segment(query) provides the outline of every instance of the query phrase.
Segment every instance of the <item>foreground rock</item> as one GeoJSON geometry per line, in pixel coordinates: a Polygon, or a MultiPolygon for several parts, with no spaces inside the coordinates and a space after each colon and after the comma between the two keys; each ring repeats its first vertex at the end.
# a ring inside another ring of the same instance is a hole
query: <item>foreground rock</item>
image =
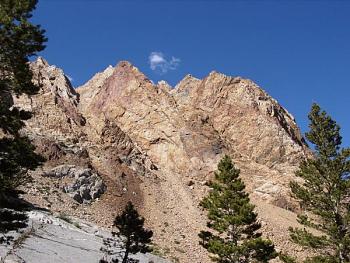
{"type": "MultiPolygon", "coordinates": [[[[0,246],[0,261],[6,263],[46,263],[50,262],[59,263],[75,263],[79,262],[90,263],[97,263],[104,256],[100,249],[103,245],[103,238],[110,237],[110,233],[95,225],[90,224],[77,219],[64,216],[60,218],[54,216],[48,213],[39,211],[33,211],[29,213],[29,227],[19,234],[15,234],[16,240],[12,246],[0,246]]],[[[147,263],[151,262],[158,263],[166,263],[167,261],[150,254],[138,254],[130,258],[138,259],[142,263],[147,263]]]]}

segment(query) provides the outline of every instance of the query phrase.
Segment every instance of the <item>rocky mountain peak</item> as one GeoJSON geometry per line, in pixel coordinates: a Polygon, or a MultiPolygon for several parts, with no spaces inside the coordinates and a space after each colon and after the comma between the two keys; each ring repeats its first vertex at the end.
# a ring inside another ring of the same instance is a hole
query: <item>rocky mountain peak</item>
{"type": "Polygon", "coordinates": [[[41,66],[48,67],[49,65],[48,63],[43,57],[39,56],[38,57],[34,62],[31,62],[38,65],[36,66],[41,66]]]}
{"type": "Polygon", "coordinates": [[[28,96],[24,95],[14,98],[15,105],[19,107],[33,112],[36,118],[30,119],[27,124],[27,128],[31,130],[35,129],[38,133],[46,133],[49,129],[51,136],[61,136],[65,137],[68,130],[73,135],[77,127],[85,125],[85,119],[78,110],[77,107],[79,103],[79,96],[72,86],[68,78],[64,73],[63,70],[53,65],[49,65],[47,61],[41,57],[38,57],[37,60],[31,63],[30,67],[33,73],[33,82],[39,85],[40,89],[38,94],[29,98],[28,96]]]}
{"type": "Polygon", "coordinates": [[[179,93],[184,92],[188,93],[190,89],[197,85],[201,80],[196,78],[190,74],[187,74],[175,87],[173,91],[173,93],[179,93]]]}
{"type": "Polygon", "coordinates": [[[148,83],[152,83],[144,74],[140,72],[138,68],[134,66],[128,61],[120,61],[115,67],[109,66],[103,71],[96,74],[88,81],[84,84],[76,89],[82,99],[87,102],[79,106],[81,107],[85,107],[89,105],[92,98],[98,94],[102,94],[103,93],[108,94],[111,100],[114,95],[117,96],[124,86],[123,83],[127,83],[133,81],[140,83],[140,87],[143,82],[148,83]]]}
{"type": "Polygon", "coordinates": [[[80,87],[81,89],[86,88],[86,90],[89,86],[100,87],[101,87],[104,81],[113,74],[114,68],[112,65],[109,65],[108,67],[101,72],[97,73],[88,81],[80,87]]]}
{"type": "Polygon", "coordinates": [[[97,73],[88,81],[84,84],[75,90],[80,94],[80,99],[84,101],[84,103],[80,103],[79,106],[80,109],[84,109],[90,105],[91,101],[92,98],[98,94],[105,81],[112,75],[115,69],[113,66],[109,65],[104,71],[97,73]]]}
{"type": "Polygon", "coordinates": [[[157,85],[155,85],[168,92],[169,92],[173,89],[171,85],[166,81],[164,80],[160,80],[162,81],[158,81],[157,85]]]}
{"type": "Polygon", "coordinates": [[[122,78],[122,79],[127,81],[133,79],[139,81],[140,83],[144,82],[151,83],[151,81],[136,67],[129,62],[127,61],[122,61],[118,63],[114,70],[113,75],[115,75],[116,78],[122,78]]]}

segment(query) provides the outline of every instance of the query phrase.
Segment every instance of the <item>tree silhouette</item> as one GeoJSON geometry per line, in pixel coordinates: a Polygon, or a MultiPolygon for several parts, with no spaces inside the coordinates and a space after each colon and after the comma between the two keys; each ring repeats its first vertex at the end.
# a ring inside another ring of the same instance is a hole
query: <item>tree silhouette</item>
{"type": "MultiPolygon", "coordinates": [[[[135,208],[132,202],[128,202],[124,210],[121,215],[117,215],[114,221],[113,226],[117,228],[118,232],[112,232],[113,238],[108,238],[104,240],[104,246],[100,249],[108,255],[112,256],[116,254],[123,254],[122,259],[122,263],[133,262],[137,261],[133,259],[129,259],[129,254],[135,254],[139,252],[144,253],[151,252],[149,245],[151,243],[151,239],[153,235],[153,232],[144,228],[144,218],[140,216],[138,212],[135,208]]],[[[112,263],[118,262],[118,258],[114,257],[111,260],[112,263]]],[[[99,262],[107,262],[106,257],[99,262]]]]}

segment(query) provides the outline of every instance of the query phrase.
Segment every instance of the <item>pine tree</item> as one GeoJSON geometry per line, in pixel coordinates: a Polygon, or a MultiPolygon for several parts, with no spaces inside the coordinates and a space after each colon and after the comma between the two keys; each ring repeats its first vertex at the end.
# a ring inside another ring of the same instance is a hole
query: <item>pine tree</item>
{"type": "Polygon", "coordinates": [[[263,239],[259,230],[261,226],[257,219],[257,215],[254,211],[255,206],[251,204],[248,194],[245,191],[245,185],[239,177],[240,173],[239,169],[235,168],[229,156],[224,156],[218,165],[218,170],[215,174],[215,181],[210,185],[212,189],[208,196],[202,200],[201,206],[208,210],[208,227],[215,231],[202,231],[199,235],[201,239],[200,244],[206,248],[210,253],[214,254],[213,260],[220,263],[237,263],[260,262],[267,262],[277,256],[273,243],[269,240],[263,239]]]}
{"type": "MultiPolygon", "coordinates": [[[[144,228],[144,218],[139,215],[139,214],[131,202],[128,202],[124,210],[121,215],[116,216],[113,226],[117,228],[119,232],[112,232],[113,238],[109,238],[104,240],[104,247],[100,249],[108,255],[118,254],[119,250],[123,250],[122,263],[133,262],[137,261],[128,258],[130,254],[135,254],[139,252],[144,253],[151,252],[149,245],[151,243],[151,239],[153,235],[153,232],[144,228]],[[118,239],[114,238],[117,237],[118,239]]],[[[118,262],[118,258],[112,258],[110,262],[118,262]]],[[[100,262],[107,262],[107,259],[103,258],[100,262]]]]}
{"type": "Polygon", "coordinates": [[[350,205],[350,149],[341,148],[342,138],[340,135],[340,128],[337,124],[326,112],[321,110],[317,104],[313,104],[311,111],[308,116],[310,121],[309,127],[310,131],[306,133],[306,137],[314,146],[315,151],[313,157],[302,162],[296,175],[302,179],[303,183],[291,182],[291,190],[294,197],[299,200],[301,206],[306,212],[299,215],[299,222],[305,226],[303,229],[291,228],[291,239],[302,246],[310,248],[317,252],[318,256],[309,258],[304,262],[326,262],[339,263],[350,262],[350,215],[349,211],[350,205]],[[312,229],[317,230],[318,234],[310,230],[312,229]]]}
{"type": "Polygon", "coordinates": [[[44,49],[43,43],[47,40],[44,36],[44,32],[39,26],[31,24],[30,19],[37,3],[37,0],[0,0],[0,112],[0,220],[0,234],[12,229],[11,222],[19,227],[15,219],[16,217],[23,222],[23,216],[16,213],[11,214],[11,211],[4,208],[13,208],[13,197],[17,195],[16,188],[23,183],[27,169],[33,169],[39,165],[43,160],[39,155],[35,154],[34,148],[26,137],[21,136],[19,132],[24,125],[23,121],[31,117],[30,113],[19,109],[13,106],[13,102],[12,95],[28,94],[29,95],[35,94],[39,88],[32,83],[32,74],[28,65],[29,57],[44,49]]]}

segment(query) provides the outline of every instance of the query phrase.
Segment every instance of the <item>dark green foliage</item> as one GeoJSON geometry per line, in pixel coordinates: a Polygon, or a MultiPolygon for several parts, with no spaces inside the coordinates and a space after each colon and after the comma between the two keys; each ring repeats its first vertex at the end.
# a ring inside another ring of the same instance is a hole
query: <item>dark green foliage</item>
{"type": "Polygon", "coordinates": [[[13,190],[20,184],[26,169],[34,169],[43,159],[34,153],[34,149],[29,140],[20,136],[19,131],[24,125],[23,121],[31,117],[30,113],[18,109],[13,106],[12,94],[20,94],[24,93],[29,95],[37,93],[39,87],[35,86],[32,82],[32,74],[29,67],[27,58],[44,49],[43,44],[46,40],[40,27],[36,25],[32,25],[28,19],[32,16],[31,13],[35,8],[37,1],[31,0],[0,0],[0,103],[0,130],[6,134],[6,138],[0,139],[0,205],[4,195],[9,191],[13,190]]]}
{"type": "MultiPolygon", "coordinates": [[[[113,226],[117,228],[119,232],[112,232],[113,238],[109,238],[104,240],[104,247],[100,249],[108,255],[121,254],[120,252],[121,250],[123,254],[122,258],[122,263],[133,262],[138,262],[133,259],[129,259],[129,254],[135,254],[139,252],[144,253],[151,252],[149,245],[151,243],[151,239],[153,235],[153,232],[144,228],[144,218],[140,216],[135,208],[131,202],[128,202],[123,212],[115,218],[113,226]],[[118,239],[114,238],[118,236],[118,239]]],[[[119,261],[117,258],[112,258],[110,262],[114,263],[119,261]]],[[[104,258],[102,262],[106,262],[107,259],[104,258]]]]}
{"type": "Polygon", "coordinates": [[[12,95],[28,94],[29,95],[35,94],[39,88],[32,83],[32,75],[28,63],[28,58],[38,52],[44,49],[43,44],[46,40],[40,27],[36,25],[32,25],[29,20],[31,13],[35,8],[37,0],[0,0],[0,136],[0,233],[2,233],[22,227],[24,222],[23,215],[12,210],[13,202],[13,197],[16,196],[16,187],[23,183],[25,179],[26,170],[35,168],[44,160],[34,152],[34,148],[28,139],[20,135],[19,131],[24,125],[23,120],[27,120],[31,117],[30,113],[13,107],[13,102],[12,95]],[[7,201],[12,199],[12,203],[7,201]],[[13,228],[9,227],[12,223],[13,228]]]}
{"type": "Polygon", "coordinates": [[[240,171],[234,167],[230,157],[226,156],[219,162],[218,169],[215,175],[216,182],[210,184],[212,189],[208,196],[202,200],[201,206],[208,210],[208,219],[209,217],[208,227],[216,232],[202,231],[199,235],[202,240],[200,244],[206,248],[210,253],[214,254],[213,258],[216,262],[225,263],[267,262],[277,256],[273,243],[269,240],[263,239],[258,231],[261,226],[257,219],[257,215],[254,211],[255,206],[251,204],[248,194],[245,191],[245,185],[239,177],[240,171]]]}
{"type": "Polygon", "coordinates": [[[345,149],[341,148],[342,139],[340,135],[340,127],[316,104],[314,104],[309,115],[310,124],[309,125],[310,131],[306,133],[306,137],[315,147],[315,151],[314,158],[302,162],[296,175],[303,179],[303,183],[291,182],[291,189],[293,196],[300,201],[301,207],[305,210],[304,214],[299,215],[299,222],[307,227],[303,229],[290,229],[291,233],[291,239],[295,242],[303,246],[311,248],[318,252],[319,256],[304,261],[309,263],[314,262],[350,262],[350,232],[349,225],[350,215],[349,211],[350,203],[350,182],[348,177],[350,172],[350,149],[345,149]],[[316,229],[319,234],[315,235],[308,230],[306,230],[312,228],[316,229]]]}
{"type": "Polygon", "coordinates": [[[14,139],[6,138],[0,140],[0,193],[7,193],[12,190],[19,186],[24,180],[25,172],[24,167],[27,169],[33,169],[37,167],[39,163],[44,160],[41,157],[34,153],[34,146],[30,144],[29,140],[24,137],[19,137],[14,139]]]}
{"type": "Polygon", "coordinates": [[[37,25],[33,25],[29,20],[32,16],[32,12],[37,4],[37,0],[0,0],[0,77],[1,91],[13,92],[17,94],[35,94],[39,88],[32,83],[32,74],[28,66],[28,57],[35,55],[39,51],[43,50],[45,46],[42,44],[47,40],[44,36],[44,31],[37,25]]]}

